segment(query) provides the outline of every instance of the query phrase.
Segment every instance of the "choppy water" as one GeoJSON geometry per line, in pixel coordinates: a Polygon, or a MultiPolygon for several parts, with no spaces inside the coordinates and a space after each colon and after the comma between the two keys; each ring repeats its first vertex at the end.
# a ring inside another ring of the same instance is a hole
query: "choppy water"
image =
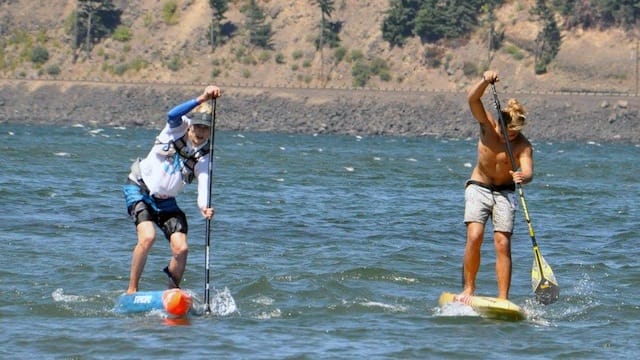
{"type": "MultiPolygon", "coordinates": [[[[458,291],[464,238],[463,211],[463,185],[475,160],[475,139],[457,139],[288,135],[218,132],[216,138],[216,174],[213,199],[217,211],[211,237],[211,280],[216,300],[230,294],[237,308],[232,313],[191,318],[187,323],[175,324],[157,314],[126,316],[112,312],[114,301],[127,285],[131,250],[135,243],[134,229],[126,215],[120,189],[131,159],[145,154],[157,132],[139,129],[28,126],[2,123],[0,127],[0,197],[3,209],[0,228],[0,358],[104,359],[243,358],[251,359],[472,358],[582,359],[635,358],[639,355],[640,284],[638,146],[621,144],[571,143],[535,143],[536,179],[524,189],[541,251],[556,273],[562,291],[560,301],[547,307],[533,303],[530,286],[531,242],[520,213],[513,245],[514,269],[511,297],[531,314],[529,321],[510,323],[440,312],[436,300],[443,290],[458,291]]],[[[190,220],[190,256],[184,287],[203,294],[205,226],[195,208],[195,185],[178,199],[190,220]]],[[[159,238],[147,263],[141,287],[148,290],[163,288],[169,251],[165,239],[159,238]]],[[[492,242],[485,242],[478,293],[495,295],[492,242]]]]}

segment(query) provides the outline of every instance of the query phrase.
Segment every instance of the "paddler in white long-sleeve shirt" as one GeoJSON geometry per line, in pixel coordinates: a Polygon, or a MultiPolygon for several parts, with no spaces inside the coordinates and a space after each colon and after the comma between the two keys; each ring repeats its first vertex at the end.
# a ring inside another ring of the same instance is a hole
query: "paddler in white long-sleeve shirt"
{"type": "Polygon", "coordinates": [[[198,187],[197,204],[203,217],[211,220],[215,210],[207,206],[209,186],[209,140],[211,121],[211,108],[207,101],[221,96],[221,90],[215,86],[207,86],[202,94],[175,107],[169,111],[167,124],[156,139],[153,147],[145,158],[136,160],[131,167],[131,171],[123,188],[128,212],[135,223],[137,234],[137,244],[133,251],[128,289],[127,293],[137,292],[148,254],[155,240],[155,224],[161,229],[170,244],[172,256],[164,271],[170,278],[170,287],[179,287],[185,270],[188,252],[187,238],[188,226],[185,214],[177,205],[176,197],[186,185],[196,180],[198,187]]]}

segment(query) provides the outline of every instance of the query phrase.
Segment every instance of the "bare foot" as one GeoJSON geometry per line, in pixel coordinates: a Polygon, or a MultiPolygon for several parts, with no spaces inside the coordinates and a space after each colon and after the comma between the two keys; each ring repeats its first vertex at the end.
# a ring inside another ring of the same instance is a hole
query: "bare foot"
{"type": "Polygon", "coordinates": [[[469,304],[471,301],[471,296],[473,296],[474,295],[472,291],[471,291],[466,290],[461,293],[457,295],[454,295],[454,301],[466,304],[469,304]]]}

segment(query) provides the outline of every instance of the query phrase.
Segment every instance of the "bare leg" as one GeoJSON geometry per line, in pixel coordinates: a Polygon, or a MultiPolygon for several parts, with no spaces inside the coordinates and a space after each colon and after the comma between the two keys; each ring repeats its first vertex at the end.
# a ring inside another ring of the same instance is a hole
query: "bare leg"
{"type": "Polygon", "coordinates": [[[188,247],[186,234],[179,232],[171,234],[170,243],[172,256],[168,266],[168,270],[176,286],[179,286],[185,271],[188,253],[188,247]]]}
{"type": "Polygon", "coordinates": [[[470,295],[474,295],[475,291],[475,280],[480,266],[481,256],[480,252],[484,234],[484,224],[480,223],[472,222],[467,224],[467,238],[463,260],[463,268],[464,280],[463,291],[460,295],[465,296],[470,295]]]}
{"type": "Polygon", "coordinates": [[[148,254],[155,240],[155,230],[153,222],[149,221],[144,221],[137,225],[138,242],[133,251],[131,265],[129,286],[126,293],[133,293],[138,291],[139,281],[145,266],[148,254]]]}
{"type": "Polygon", "coordinates": [[[511,234],[502,232],[494,232],[494,244],[496,252],[496,272],[498,291],[498,298],[504,299],[508,299],[511,280],[512,266],[510,240],[511,234]]]}

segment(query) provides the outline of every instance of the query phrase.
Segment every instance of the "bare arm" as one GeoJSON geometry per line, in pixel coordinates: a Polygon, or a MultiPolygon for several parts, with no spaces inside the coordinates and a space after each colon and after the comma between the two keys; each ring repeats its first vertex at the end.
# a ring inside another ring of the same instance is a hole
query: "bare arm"
{"type": "Polygon", "coordinates": [[[533,153],[531,145],[527,143],[527,146],[523,150],[519,152],[518,157],[519,169],[516,171],[510,171],[510,175],[511,174],[515,183],[527,184],[532,181],[533,177],[533,169],[534,165],[533,158],[533,153]]]}
{"type": "Polygon", "coordinates": [[[469,106],[473,116],[481,125],[486,124],[491,126],[495,125],[492,118],[487,113],[482,103],[481,99],[488,85],[498,81],[498,74],[493,71],[486,71],[483,75],[483,79],[478,82],[469,90],[468,97],[469,106]]]}

